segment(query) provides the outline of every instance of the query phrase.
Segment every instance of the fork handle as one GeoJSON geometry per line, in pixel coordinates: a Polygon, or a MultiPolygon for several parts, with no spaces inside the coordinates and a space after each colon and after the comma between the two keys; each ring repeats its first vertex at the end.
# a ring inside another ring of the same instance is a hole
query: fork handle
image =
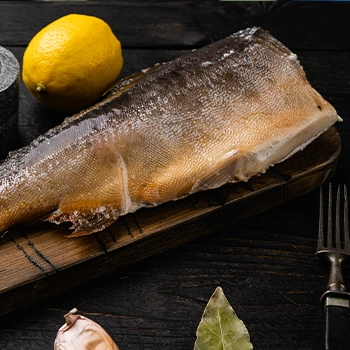
{"type": "Polygon", "coordinates": [[[336,293],[330,292],[325,295],[325,306],[324,306],[326,321],[325,346],[325,350],[348,350],[350,347],[350,317],[349,310],[350,306],[349,299],[349,293],[336,293]]]}

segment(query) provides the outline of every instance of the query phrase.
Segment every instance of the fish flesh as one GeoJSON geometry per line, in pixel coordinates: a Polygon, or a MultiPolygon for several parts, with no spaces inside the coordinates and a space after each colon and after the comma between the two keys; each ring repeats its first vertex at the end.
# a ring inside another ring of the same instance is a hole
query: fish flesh
{"type": "Polygon", "coordinates": [[[0,167],[0,233],[14,225],[39,220],[47,220],[54,223],[72,222],[72,236],[89,234],[101,230],[115,222],[119,217],[143,207],[155,206],[168,201],[182,198],[192,193],[218,187],[230,182],[248,181],[252,176],[263,173],[271,166],[286,159],[303,148],[340,119],[336,111],[309,83],[296,55],[265,30],[256,27],[242,30],[224,39],[166,63],[155,65],[117,83],[113,90],[98,104],[66,119],[62,124],[46,132],[28,145],[11,153],[0,167]]]}

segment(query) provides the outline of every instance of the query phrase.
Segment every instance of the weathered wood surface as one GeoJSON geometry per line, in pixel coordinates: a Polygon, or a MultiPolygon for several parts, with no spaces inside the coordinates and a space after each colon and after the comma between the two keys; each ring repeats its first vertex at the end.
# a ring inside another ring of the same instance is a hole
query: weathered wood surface
{"type": "MultiPolygon", "coordinates": [[[[223,229],[218,227],[210,234],[162,254],[147,258],[136,264],[94,279],[82,286],[69,289],[32,306],[0,317],[0,349],[52,349],[57,329],[64,323],[63,314],[75,306],[84,314],[98,322],[108,331],[122,349],[188,349],[193,347],[196,328],[207,301],[217,285],[221,285],[235,310],[248,327],[255,349],[318,349],[323,347],[323,318],[318,300],[327,283],[329,269],[314,258],[317,232],[318,190],[309,193],[223,229]]],[[[166,61],[192,49],[214,41],[246,26],[261,25],[297,53],[312,85],[335,106],[344,122],[335,126],[342,140],[342,149],[333,181],[349,183],[350,175],[349,153],[350,77],[349,25],[350,4],[314,2],[244,3],[209,1],[106,1],[72,2],[33,2],[1,1],[0,6],[0,44],[10,49],[20,61],[28,41],[42,26],[67,13],[76,12],[96,15],[106,19],[124,43],[125,75],[160,61],[166,61]]],[[[38,105],[21,84],[19,145],[25,144],[42,132],[62,120],[64,115],[53,113],[38,105]]],[[[70,281],[62,278],[51,285],[52,291],[65,289],[70,281]]],[[[268,201],[291,199],[284,197],[301,190],[295,187],[280,197],[274,192],[268,201]]],[[[27,290],[27,298],[37,295],[40,283],[27,290]]],[[[95,276],[105,273],[106,264],[101,262],[95,276]]],[[[131,254],[144,259],[138,244],[131,254]]],[[[101,245],[95,237],[89,249],[100,249],[101,245]]],[[[188,225],[188,233],[199,231],[202,226],[188,225]]],[[[202,225],[210,231],[216,223],[203,221],[202,225]]],[[[31,249],[18,233],[12,237],[31,249]]],[[[348,285],[350,278],[350,270],[345,266],[344,274],[348,285]]],[[[310,180],[298,182],[305,190],[310,180]]],[[[12,263],[0,258],[1,266],[12,263]]],[[[149,253],[158,247],[148,246],[149,253]]],[[[252,203],[258,207],[264,201],[252,203]]],[[[49,272],[50,264],[43,264],[49,272]]],[[[233,219],[224,215],[224,221],[233,219]]]]}
{"type": "Polygon", "coordinates": [[[1,1],[0,28],[1,41],[3,46],[24,46],[43,27],[59,17],[72,13],[79,13],[98,16],[108,22],[125,47],[143,48],[156,47],[199,47],[224,37],[236,31],[249,26],[258,25],[270,30],[273,35],[283,38],[286,45],[293,49],[332,49],[337,50],[350,48],[349,40],[342,40],[349,31],[345,31],[343,22],[348,20],[348,5],[340,2],[317,4],[298,2],[281,1],[275,2],[254,2],[208,1],[203,0],[189,1],[127,1],[93,1],[83,2],[65,1],[61,2],[55,1],[42,2],[38,1],[1,1]]]}

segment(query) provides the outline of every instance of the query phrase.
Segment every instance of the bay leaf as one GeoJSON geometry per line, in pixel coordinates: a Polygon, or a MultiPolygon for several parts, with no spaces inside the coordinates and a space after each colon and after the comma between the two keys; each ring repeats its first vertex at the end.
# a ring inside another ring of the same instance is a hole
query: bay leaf
{"type": "Polygon", "coordinates": [[[197,338],[194,346],[194,350],[250,350],[254,348],[250,341],[250,337],[247,329],[243,322],[238,318],[235,312],[226,298],[221,287],[217,287],[210,299],[205,309],[201,320],[196,332],[197,338]]]}

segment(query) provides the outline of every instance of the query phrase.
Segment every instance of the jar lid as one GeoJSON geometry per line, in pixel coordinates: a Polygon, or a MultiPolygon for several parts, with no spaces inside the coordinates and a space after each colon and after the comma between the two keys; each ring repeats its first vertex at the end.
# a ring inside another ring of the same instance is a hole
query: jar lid
{"type": "Polygon", "coordinates": [[[14,83],[18,78],[19,72],[19,64],[17,60],[13,54],[8,50],[1,46],[0,47],[0,93],[1,93],[14,83]]]}

